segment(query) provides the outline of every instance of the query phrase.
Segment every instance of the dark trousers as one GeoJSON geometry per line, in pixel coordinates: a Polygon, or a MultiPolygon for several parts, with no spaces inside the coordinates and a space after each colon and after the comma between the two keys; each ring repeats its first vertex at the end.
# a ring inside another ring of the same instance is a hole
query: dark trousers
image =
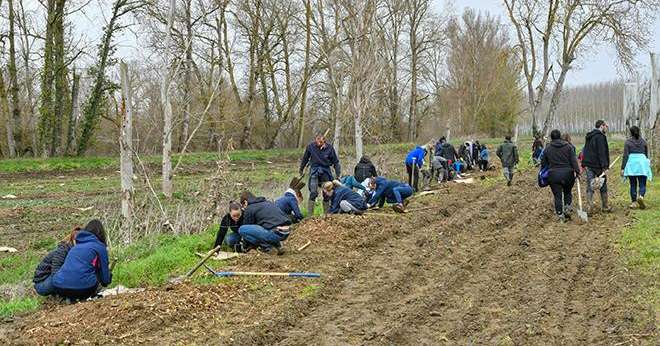
{"type": "Polygon", "coordinates": [[[479,163],[479,168],[484,171],[488,170],[488,163],[490,163],[486,160],[480,160],[479,163]]]}
{"type": "Polygon", "coordinates": [[[410,165],[406,164],[406,168],[408,176],[408,185],[412,186],[414,189],[414,191],[418,191],[419,172],[419,167],[416,165],[410,165]]]}
{"type": "Polygon", "coordinates": [[[572,189],[575,183],[575,177],[572,169],[561,169],[559,170],[551,170],[550,172],[548,181],[554,197],[554,205],[556,214],[559,215],[564,213],[564,207],[572,205],[572,189]]]}
{"type": "Polygon", "coordinates": [[[647,176],[629,176],[630,186],[630,194],[632,202],[636,202],[639,196],[644,197],[646,192],[646,188],[647,176]]]}
{"type": "Polygon", "coordinates": [[[77,301],[79,300],[81,301],[96,296],[97,292],[98,286],[96,286],[86,289],[77,290],[71,289],[67,289],[59,288],[55,287],[56,294],[62,297],[77,301]]]}

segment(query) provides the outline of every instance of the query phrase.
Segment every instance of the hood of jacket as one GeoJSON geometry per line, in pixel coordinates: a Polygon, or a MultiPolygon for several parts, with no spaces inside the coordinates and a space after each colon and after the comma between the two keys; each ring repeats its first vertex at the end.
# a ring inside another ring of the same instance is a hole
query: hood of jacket
{"type": "Polygon", "coordinates": [[[370,164],[372,163],[368,156],[362,156],[360,160],[359,159],[359,163],[366,164],[370,164]]]}
{"type": "Polygon", "coordinates": [[[641,138],[637,139],[631,137],[626,140],[628,141],[634,145],[637,146],[643,146],[645,144],[645,140],[641,138]]]}
{"type": "Polygon", "coordinates": [[[100,242],[100,241],[96,235],[90,232],[83,230],[79,232],[78,232],[75,238],[76,244],[80,244],[92,242],[100,242]]]}
{"type": "Polygon", "coordinates": [[[569,143],[563,140],[559,139],[558,140],[554,140],[549,144],[553,147],[557,148],[561,148],[565,146],[569,145],[569,143]]]}
{"type": "Polygon", "coordinates": [[[593,130],[588,133],[587,132],[586,138],[587,140],[591,139],[596,136],[600,135],[604,136],[603,132],[598,129],[593,129],[593,130]]]}
{"type": "Polygon", "coordinates": [[[247,200],[248,205],[259,203],[267,201],[268,200],[264,197],[254,197],[256,198],[251,198],[247,200]]]}

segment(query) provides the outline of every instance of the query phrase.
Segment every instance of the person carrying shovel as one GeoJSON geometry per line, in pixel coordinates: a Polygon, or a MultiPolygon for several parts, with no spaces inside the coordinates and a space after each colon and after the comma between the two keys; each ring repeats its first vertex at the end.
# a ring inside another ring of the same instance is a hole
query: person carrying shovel
{"type": "Polygon", "coordinates": [[[550,133],[551,142],[545,149],[542,159],[541,166],[549,168],[549,174],[548,181],[554,197],[554,205],[556,214],[561,222],[564,222],[570,218],[570,214],[572,210],[572,191],[576,178],[579,177],[580,169],[574,148],[567,142],[561,139],[561,134],[559,130],[555,129],[550,133]]]}
{"type": "Polygon", "coordinates": [[[414,191],[419,191],[418,186],[420,170],[423,166],[425,157],[427,153],[427,147],[417,146],[407,154],[405,161],[406,168],[408,176],[408,184],[414,188],[414,191]]]}
{"type": "Polygon", "coordinates": [[[589,211],[593,211],[594,189],[599,188],[601,199],[602,210],[606,212],[611,211],[608,201],[607,176],[610,163],[608,141],[606,136],[608,129],[607,123],[603,120],[597,120],[594,129],[586,135],[583,156],[582,165],[586,167],[587,189],[587,202],[589,211]]]}
{"type": "MultiPolygon", "coordinates": [[[[310,193],[307,206],[307,215],[308,217],[313,215],[316,199],[323,182],[332,181],[335,179],[332,174],[330,166],[334,166],[335,176],[340,178],[341,174],[341,166],[337,155],[332,145],[326,142],[325,134],[317,134],[314,141],[308,144],[301,160],[299,173],[302,178],[305,169],[308,164],[310,165],[310,172],[308,184],[310,193]]],[[[323,199],[323,205],[324,213],[328,213],[330,208],[330,202],[323,199]]]]}

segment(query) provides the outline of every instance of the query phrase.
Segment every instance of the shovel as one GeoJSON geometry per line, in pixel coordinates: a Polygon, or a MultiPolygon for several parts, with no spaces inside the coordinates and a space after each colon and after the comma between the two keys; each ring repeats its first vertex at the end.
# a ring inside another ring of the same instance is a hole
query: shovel
{"type": "MultiPolygon", "coordinates": [[[[603,172],[602,174],[592,180],[591,183],[592,190],[599,190],[603,185],[605,180],[605,176],[606,172],[603,172]]],[[[620,156],[617,156],[616,158],[611,164],[608,168],[608,170],[612,168],[617,161],[619,160],[620,156]]]]}
{"type": "Polygon", "coordinates": [[[587,213],[583,210],[582,198],[581,191],[581,186],[579,178],[577,178],[578,201],[578,204],[579,208],[577,212],[578,215],[580,219],[584,222],[588,222],[588,217],[587,213]]]}

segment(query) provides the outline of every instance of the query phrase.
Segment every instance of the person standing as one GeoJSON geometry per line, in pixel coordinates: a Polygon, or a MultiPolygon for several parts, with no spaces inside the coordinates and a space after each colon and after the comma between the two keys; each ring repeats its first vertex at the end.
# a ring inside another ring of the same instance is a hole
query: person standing
{"type": "Polygon", "coordinates": [[[608,142],[606,135],[608,130],[608,124],[603,120],[597,120],[595,124],[595,128],[586,135],[584,144],[582,165],[586,167],[587,189],[587,203],[590,210],[593,210],[594,190],[594,179],[599,178],[602,174],[604,178],[603,182],[599,189],[601,198],[601,206],[603,211],[607,212],[611,211],[608,201],[607,176],[610,163],[609,149],[608,142]]]}
{"type": "Polygon", "coordinates": [[[532,159],[535,165],[539,165],[540,164],[541,156],[544,146],[540,135],[536,135],[533,142],[532,147],[532,159]]]}
{"type": "Polygon", "coordinates": [[[514,174],[515,167],[519,162],[519,158],[517,146],[511,141],[511,136],[507,135],[503,144],[498,147],[496,154],[500,159],[502,163],[504,176],[507,181],[507,185],[511,187],[514,174]]]}
{"type": "Polygon", "coordinates": [[[489,151],[486,145],[481,145],[481,146],[479,154],[479,164],[480,170],[481,172],[486,171],[488,170],[490,155],[489,151]]]}
{"type": "Polygon", "coordinates": [[[354,169],[354,177],[359,183],[363,183],[367,178],[374,177],[378,175],[375,167],[371,160],[366,156],[362,156],[360,160],[356,165],[354,169]]]}
{"type": "Polygon", "coordinates": [[[407,154],[405,161],[406,168],[408,176],[408,185],[413,185],[414,191],[418,191],[418,185],[420,170],[422,168],[427,151],[426,147],[417,146],[407,154]]]}
{"type": "Polygon", "coordinates": [[[562,223],[570,218],[570,213],[572,210],[572,190],[575,183],[575,179],[579,176],[580,171],[574,147],[569,143],[561,139],[561,134],[559,130],[555,129],[550,133],[551,142],[545,148],[541,163],[542,167],[548,167],[549,171],[548,181],[554,197],[554,202],[555,212],[562,223]]]}
{"type": "MultiPolygon", "coordinates": [[[[305,168],[309,162],[310,166],[310,172],[308,185],[310,193],[307,208],[307,216],[312,216],[314,211],[315,203],[322,183],[328,181],[332,181],[334,178],[331,171],[331,166],[334,166],[335,176],[340,178],[341,174],[341,167],[335,150],[331,144],[327,143],[324,135],[317,134],[314,141],[307,146],[301,161],[299,172],[300,176],[302,176],[305,168]]],[[[329,209],[329,201],[323,200],[323,209],[326,214],[329,209]]]]}
{"type": "Polygon", "coordinates": [[[646,181],[652,179],[652,172],[650,162],[648,158],[648,147],[646,141],[641,137],[639,127],[633,126],[629,128],[630,136],[626,141],[624,145],[624,151],[621,169],[621,175],[629,179],[630,185],[630,194],[632,202],[630,207],[633,208],[637,206],[641,209],[646,209],[644,198],[646,191],[646,181]]]}

